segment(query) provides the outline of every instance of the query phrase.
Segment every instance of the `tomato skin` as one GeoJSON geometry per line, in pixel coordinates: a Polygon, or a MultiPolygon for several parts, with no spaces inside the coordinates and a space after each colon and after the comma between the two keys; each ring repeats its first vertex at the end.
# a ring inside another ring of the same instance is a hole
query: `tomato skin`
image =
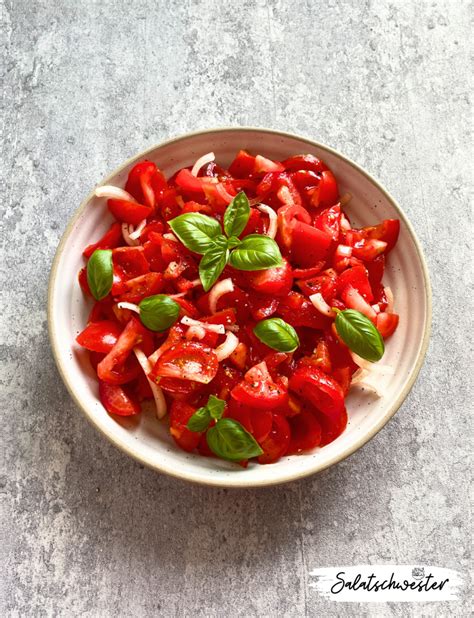
{"type": "Polygon", "coordinates": [[[320,445],[321,441],[321,426],[313,413],[307,409],[303,409],[299,414],[290,418],[289,422],[291,430],[291,438],[287,454],[297,454],[314,448],[320,445]]]}
{"type": "Polygon", "coordinates": [[[254,174],[265,174],[271,172],[282,172],[286,169],[281,163],[268,159],[260,155],[256,155],[255,159],[253,171],[254,174]]]}
{"type": "Polygon", "coordinates": [[[138,163],[130,170],[125,188],[139,203],[145,204],[151,208],[155,207],[157,198],[167,186],[166,180],[161,172],[153,162],[145,160],[138,163]]]}
{"type": "Polygon", "coordinates": [[[233,367],[220,363],[219,368],[214,378],[209,385],[209,391],[216,396],[222,399],[227,399],[231,391],[243,378],[243,373],[233,367]]]}
{"type": "Polygon", "coordinates": [[[337,291],[340,295],[347,286],[352,286],[369,304],[374,300],[374,296],[370,284],[367,271],[364,266],[354,266],[342,272],[337,279],[337,291]]]}
{"type": "Polygon", "coordinates": [[[83,268],[79,271],[78,276],[78,281],[81,288],[83,292],[86,296],[92,296],[92,294],[88,283],[87,276],[87,268],[83,268]]]}
{"type": "Polygon", "coordinates": [[[316,217],[314,224],[314,226],[324,232],[331,237],[334,242],[338,241],[340,233],[340,229],[341,209],[340,204],[335,204],[335,205],[325,210],[316,217]]]}
{"type": "Polygon", "coordinates": [[[151,208],[142,204],[119,199],[108,199],[107,204],[109,210],[117,220],[135,225],[148,218],[153,212],[151,208]]]}
{"type": "Polygon", "coordinates": [[[387,247],[387,243],[383,241],[375,239],[364,239],[359,241],[354,244],[352,253],[355,257],[365,261],[371,261],[376,258],[380,254],[385,252],[387,247]]]}
{"type": "Polygon", "coordinates": [[[112,249],[118,246],[122,240],[122,234],[121,227],[120,223],[114,222],[100,240],[95,243],[89,245],[84,249],[83,254],[84,257],[89,258],[93,254],[95,250],[99,249],[104,250],[108,249],[112,249]]]}
{"type": "Polygon", "coordinates": [[[350,285],[347,285],[340,294],[341,298],[345,304],[348,308],[356,310],[363,314],[372,321],[375,322],[376,316],[377,315],[375,311],[371,306],[364,298],[355,288],[350,285]]]}
{"type": "Polygon", "coordinates": [[[305,280],[298,281],[297,284],[301,291],[308,296],[310,296],[316,293],[321,293],[321,294],[326,302],[330,303],[336,293],[336,281],[334,276],[327,274],[321,274],[319,276],[305,280]]]}
{"type": "Polygon", "coordinates": [[[215,313],[215,314],[208,316],[201,317],[200,320],[201,321],[212,324],[232,325],[236,324],[237,318],[235,310],[232,308],[224,309],[215,313]]]}
{"type": "Polygon", "coordinates": [[[345,412],[344,393],[340,385],[332,378],[314,366],[303,366],[298,367],[289,381],[289,388],[306,401],[311,404],[329,419],[334,425],[338,425],[345,412]]]}
{"type": "Polygon", "coordinates": [[[265,362],[261,362],[253,367],[245,374],[244,379],[231,392],[232,397],[242,404],[259,409],[269,410],[282,405],[287,398],[287,390],[282,384],[278,384],[273,381],[269,373],[265,362]]]}
{"type": "Polygon", "coordinates": [[[286,418],[279,414],[273,414],[271,431],[266,438],[259,443],[264,452],[263,454],[258,457],[258,462],[261,464],[269,464],[275,462],[287,453],[288,448],[290,441],[291,432],[289,424],[286,418]]]}
{"type": "Polygon", "coordinates": [[[373,292],[375,297],[376,291],[380,289],[385,267],[385,260],[386,262],[385,254],[381,254],[371,261],[366,263],[365,266],[368,275],[369,283],[373,292]]]}
{"type": "Polygon", "coordinates": [[[313,155],[307,154],[305,155],[295,155],[289,158],[282,162],[282,163],[286,171],[309,170],[315,172],[322,172],[328,169],[325,163],[313,155]]]}
{"type": "Polygon", "coordinates": [[[329,207],[337,203],[339,198],[339,193],[336,179],[333,173],[328,170],[326,170],[321,173],[321,180],[318,186],[312,195],[311,203],[315,207],[329,207]]]}
{"type": "Polygon", "coordinates": [[[176,185],[185,191],[188,191],[192,193],[204,193],[203,184],[202,179],[198,178],[193,175],[189,169],[183,168],[178,173],[175,178],[176,185]]]}
{"type": "Polygon", "coordinates": [[[227,409],[224,416],[235,420],[241,423],[246,430],[253,435],[258,442],[265,440],[272,428],[272,424],[273,416],[272,411],[252,408],[230,397],[227,409]]]}
{"type": "Polygon", "coordinates": [[[327,259],[332,241],[331,237],[324,232],[304,222],[296,221],[292,227],[292,239],[291,243],[292,261],[302,267],[309,267],[313,266],[319,262],[327,259]]]}
{"type": "Polygon", "coordinates": [[[163,288],[163,276],[159,273],[151,272],[129,280],[124,283],[124,291],[118,299],[121,302],[138,303],[145,298],[159,293],[163,288]]]}
{"type": "Polygon", "coordinates": [[[259,321],[267,318],[273,315],[277,310],[279,305],[279,301],[278,299],[266,294],[252,294],[250,298],[251,313],[253,320],[259,321]]]}
{"type": "Polygon", "coordinates": [[[346,408],[344,409],[336,420],[331,419],[326,415],[321,413],[317,410],[312,411],[318,420],[321,428],[321,436],[320,447],[325,446],[333,441],[342,434],[347,425],[348,419],[346,408]]]}
{"type": "Polygon", "coordinates": [[[111,414],[122,416],[130,416],[138,414],[142,411],[140,405],[136,400],[126,393],[122,387],[118,385],[112,385],[99,380],[99,393],[100,399],[106,410],[111,414]]]}
{"type": "Polygon", "coordinates": [[[362,228],[360,231],[366,238],[378,240],[387,243],[385,253],[389,253],[394,247],[398,239],[400,228],[400,224],[399,220],[393,219],[388,219],[375,226],[362,228]]]}
{"type": "Polygon", "coordinates": [[[106,320],[90,323],[76,338],[77,343],[90,351],[102,353],[108,353],[115,345],[120,335],[122,330],[116,322],[106,320]]]}
{"type": "Polygon", "coordinates": [[[311,217],[307,210],[300,205],[294,204],[289,204],[280,207],[277,212],[277,220],[280,240],[284,247],[290,248],[292,244],[294,224],[298,221],[308,224],[311,224],[311,217]]]}
{"type": "Polygon", "coordinates": [[[277,312],[277,314],[294,327],[307,327],[315,329],[323,329],[329,326],[331,322],[331,318],[325,316],[320,313],[305,296],[297,292],[291,291],[286,299],[281,299],[277,312]]]}
{"type": "Polygon", "coordinates": [[[213,350],[209,347],[197,342],[184,342],[172,346],[163,353],[158,359],[150,375],[152,379],[161,378],[169,378],[192,381],[204,384],[207,384],[216,376],[219,365],[217,358],[213,350]]]}
{"type": "Polygon", "coordinates": [[[245,178],[249,176],[253,172],[255,164],[255,157],[251,155],[245,150],[240,150],[236,157],[232,162],[229,167],[229,171],[232,176],[236,178],[245,178]]]}
{"type": "Polygon", "coordinates": [[[120,247],[112,250],[112,258],[115,272],[119,273],[120,276],[125,279],[133,279],[141,275],[145,274],[150,271],[148,262],[145,256],[144,248],[140,246],[135,247],[120,247]]]}
{"type": "Polygon", "coordinates": [[[260,271],[256,271],[248,273],[248,281],[251,288],[257,292],[263,294],[267,294],[278,297],[287,295],[291,290],[293,282],[293,278],[291,266],[285,258],[282,266],[275,267],[260,271]]]}
{"type": "Polygon", "coordinates": [[[170,432],[177,445],[182,449],[188,452],[192,452],[198,445],[201,439],[202,432],[193,432],[186,428],[187,423],[196,410],[197,409],[184,402],[175,400],[171,405],[170,414],[170,432]]]}
{"type": "Polygon", "coordinates": [[[392,313],[380,312],[382,313],[377,314],[376,321],[376,326],[383,338],[385,339],[391,336],[395,331],[398,325],[399,321],[399,315],[392,313]]]}

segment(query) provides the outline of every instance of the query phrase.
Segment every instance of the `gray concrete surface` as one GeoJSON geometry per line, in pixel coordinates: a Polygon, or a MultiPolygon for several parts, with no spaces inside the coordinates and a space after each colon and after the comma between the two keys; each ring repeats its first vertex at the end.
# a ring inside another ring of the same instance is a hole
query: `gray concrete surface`
{"type": "Polygon", "coordinates": [[[2,170],[1,348],[2,474],[2,616],[466,616],[469,610],[468,588],[458,602],[435,605],[343,605],[322,600],[309,586],[308,571],[319,566],[367,563],[424,563],[454,568],[466,574],[470,559],[469,458],[468,439],[472,398],[467,372],[472,345],[468,287],[472,279],[472,231],[468,211],[472,117],[468,33],[472,11],[466,1],[359,2],[309,1],[182,2],[102,0],[3,0],[2,33],[7,42],[3,65],[4,136],[2,170]],[[59,378],[49,348],[46,324],[46,290],[51,260],[67,220],[95,182],[129,156],[165,138],[198,128],[246,124],[290,130],[333,145],[367,168],[393,192],[408,213],[425,248],[431,272],[434,296],[433,335],[428,357],[415,388],[397,415],[380,434],[352,458],[316,477],[280,488],[237,492],[192,487],[146,470],[100,438],[75,408],[59,378]]]}

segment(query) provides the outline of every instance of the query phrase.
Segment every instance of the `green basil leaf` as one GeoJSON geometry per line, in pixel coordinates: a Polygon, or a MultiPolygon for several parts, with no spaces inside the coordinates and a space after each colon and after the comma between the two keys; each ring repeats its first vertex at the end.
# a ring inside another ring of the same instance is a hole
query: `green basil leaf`
{"type": "Polygon", "coordinates": [[[180,310],[180,305],[167,295],[160,294],[144,298],[139,304],[140,312],[140,319],[145,326],[151,330],[159,332],[165,330],[174,324],[178,318],[180,310]]]}
{"type": "Polygon", "coordinates": [[[218,420],[221,418],[225,408],[226,402],[213,395],[210,395],[207,405],[207,408],[211,417],[216,420],[218,420]]]}
{"type": "Polygon", "coordinates": [[[230,418],[221,418],[214,426],[208,429],[206,436],[208,445],[212,452],[223,459],[231,461],[240,461],[261,455],[263,451],[254,438],[240,423],[230,418]]]}
{"type": "Polygon", "coordinates": [[[213,239],[214,241],[214,245],[223,249],[227,249],[229,245],[229,242],[227,238],[222,234],[219,235],[213,239]]]}
{"type": "Polygon", "coordinates": [[[191,431],[196,432],[202,432],[206,430],[211,420],[211,417],[207,405],[196,410],[194,414],[190,418],[187,423],[186,427],[191,431]]]}
{"type": "Polygon", "coordinates": [[[262,342],[273,349],[282,352],[293,352],[300,344],[298,336],[293,327],[280,318],[270,318],[261,321],[254,327],[253,332],[262,342]]]}
{"type": "Polygon", "coordinates": [[[112,287],[113,281],[113,273],[112,250],[103,250],[97,249],[92,254],[87,264],[87,281],[92,294],[95,299],[99,301],[106,297],[109,293],[112,287]]]}
{"type": "Polygon", "coordinates": [[[235,196],[226,209],[223,220],[224,230],[228,237],[234,236],[238,236],[242,233],[246,226],[250,215],[250,207],[248,199],[245,193],[242,191],[235,196]]]}
{"type": "Polygon", "coordinates": [[[242,240],[241,244],[232,251],[229,262],[236,269],[248,271],[262,270],[282,265],[282,257],[277,243],[272,239],[264,235],[252,234],[247,236],[242,240]]]}
{"type": "Polygon", "coordinates": [[[227,244],[230,250],[231,249],[241,244],[242,241],[238,238],[236,236],[232,236],[228,239],[227,244]]]}
{"type": "Polygon", "coordinates": [[[358,311],[351,309],[347,309],[338,312],[335,321],[336,330],[341,338],[351,350],[361,357],[371,362],[375,362],[381,359],[384,353],[384,344],[383,339],[379,332],[370,320],[364,315],[358,311]]]}
{"type": "Polygon", "coordinates": [[[217,280],[228,262],[229,256],[229,249],[218,246],[215,246],[208,250],[200,261],[199,268],[199,274],[204,290],[208,291],[217,280]]]}
{"type": "Polygon", "coordinates": [[[204,254],[209,249],[214,246],[214,239],[223,233],[217,220],[208,216],[198,213],[185,213],[169,221],[168,222],[172,230],[182,243],[189,249],[199,254],[204,254]]]}

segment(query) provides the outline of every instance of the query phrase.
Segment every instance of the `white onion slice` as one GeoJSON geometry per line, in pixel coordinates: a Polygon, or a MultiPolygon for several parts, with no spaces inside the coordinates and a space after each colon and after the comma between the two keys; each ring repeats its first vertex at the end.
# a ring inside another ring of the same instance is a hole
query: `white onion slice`
{"type": "Polygon", "coordinates": [[[191,281],[190,283],[192,283],[193,287],[203,286],[202,285],[202,281],[198,278],[196,279],[191,281]]]}
{"type": "Polygon", "coordinates": [[[223,324],[211,324],[192,319],[188,316],[184,316],[181,320],[181,323],[188,326],[198,326],[202,328],[207,331],[212,332],[219,334],[225,334],[225,328],[223,324]]]}
{"type": "Polygon", "coordinates": [[[216,348],[214,351],[216,355],[219,362],[229,357],[234,351],[239,344],[239,340],[232,332],[228,331],[226,335],[226,340],[216,348]]]}
{"type": "Polygon", "coordinates": [[[376,311],[376,314],[380,313],[380,308],[379,304],[373,304],[372,306],[371,304],[372,309],[374,309],[375,313],[376,311]]]}
{"type": "Polygon", "coordinates": [[[172,233],[165,233],[164,235],[163,233],[163,238],[173,241],[178,242],[178,240],[174,234],[172,233]]]}
{"type": "Polygon", "coordinates": [[[159,358],[170,346],[167,342],[166,340],[163,344],[148,357],[148,360],[153,369],[153,367],[159,358]]]}
{"type": "Polygon", "coordinates": [[[390,287],[385,287],[384,289],[385,295],[387,299],[387,306],[385,310],[388,313],[393,313],[394,305],[394,296],[392,291],[390,287]]]}
{"type": "Polygon", "coordinates": [[[351,226],[347,218],[344,214],[341,214],[340,223],[341,230],[345,232],[351,230],[351,226]]]}
{"type": "Polygon", "coordinates": [[[199,326],[189,326],[189,327],[185,334],[186,339],[189,340],[196,339],[201,340],[205,337],[206,333],[205,329],[203,327],[199,326]]]}
{"type": "Polygon", "coordinates": [[[353,376],[351,382],[351,386],[357,386],[362,387],[371,391],[376,394],[379,398],[383,396],[384,392],[379,382],[376,384],[371,381],[368,376],[366,371],[362,370],[358,370],[353,376]]]}
{"type": "Polygon", "coordinates": [[[152,369],[152,367],[149,360],[141,349],[136,346],[133,350],[139,363],[141,366],[146,376],[152,390],[156,407],[156,414],[159,420],[167,414],[167,408],[166,401],[161,388],[152,380],[148,376],[152,369]]]}
{"type": "Polygon", "coordinates": [[[232,280],[229,278],[223,280],[216,283],[211,290],[209,297],[209,304],[210,310],[212,314],[216,313],[217,309],[217,303],[220,297],[230,292],[234,292],[234,286],[232,280]]]}
{"type": "Polygon", "coordinates": [[[139,242],[138,240],[132,238],[130,232],[130,227],[133,231],[133,226],[130,224],[123,222],[121,227],[122,233],[122,235],[127,245],[132,246],[136,246],[140,243],[139,242]]]}
{"type": "Polygon", "coordinates": [[[191,173],[193,176],[197,177],[200,170],[203,166],[215,160],[215,156],[213,152],[210,152],[200,157],[195,163],[192,168],[191,173]]]}
{"type": "Polygon", "coordinates": [[[128,201],[136,203],[135,198],[129,193],[123,189],[110,185],[104,185],[106,186],[97,187],[94,192],[96,197],[101,197],[113,199],[119,199],[128,201]]]}
{"type": "Polygon", "coordinates": [[[127,302],[120,302],[116,305],[121,309],[128,309],[135,312],[139,314],[140,312],[140,308],[135,304],[127,302]]]}
{"type": "Polygon", "coordinates": [[[142,232],[146,225],[147,221],[146,219],[143,219],[137,226],[130,234],[130,225],[129,228],[129,235],[130,239],[135,240],[139,239],[142,232]]]}
{"type": "Polygon", "coordinates": [[[274,239],[276,235],[277,231],[277,213],[269,206],[265,204],[259,204],[257,207],[259,211],[266,213],[269,217],[269,226],[266,235],[271,238],[274,239]]]}
{"type": "Polygon", "coordinates": [[[334,312],[324,299],[321,293],[318,292],[310,296],[309,295],[309,299],[315,308],[322,314],[330,317],[334,317],[334,312]]]}
{"type": "Polygon", "coordinates": [[[368,372],[372,373],[390,375],[395,375],[395,370],[392,366],[388,365],[382,365],[378,363],[373,363],[362,358],[355,353],[351,351],[350,353],[353,360],[360,368],[368,372]]]}
{"type": "Polygon", "coordinates": [[[338,256],[347,257],[351,257],[352,255],[353,248],[349,246],[341,244],[337,246],[336,251],[336,252],[338,256]]]}

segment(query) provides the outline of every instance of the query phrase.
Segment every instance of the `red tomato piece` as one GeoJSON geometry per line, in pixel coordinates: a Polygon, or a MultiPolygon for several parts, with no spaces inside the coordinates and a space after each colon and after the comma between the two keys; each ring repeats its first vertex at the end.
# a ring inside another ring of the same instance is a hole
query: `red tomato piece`
{"type": "Polygon", "coordinates": [[[240,235],[240,239],[241,238],[254,233],[263,234],[265,230],[265,225],[262,213],[258,210],[253,207],[250,211],[249,219],[243,231],[240,235]]]}
{"type": "Polygon", "coordinates": [[[272,428],[272,411],[252,408],[232,398],[230,398],[226,412],[224,416],[235,420],[242,424],[245,429],[253,435],[258,442],[265,440],[272,428]]]}
{"type": "Polygon", "coordinates": [[[166,181],[162,173],[153,162],[146,160],[136,164],[130,171],[125,188],[139,203],[145,204],[152,208],[155,207],[157,198],[167,187],[166,181]]]}
{"type": "Polygon", "coordinates": [[[289,421],[291,432],[291,438],[287,454],[297,454],[314,448],[320,445],[321,441],[321,426],[313,413],[307,409],[303,409],[299,414],[290,418],[289,421]]]}
{"type": "Polygon", "coordinates": [[[260,445],[264,452],[258,458],[259,464],[269,464],[275,462],[287,453],[291,434],[289,423],[285,417],[279,414],[273,414],[271,431],[265,439],[260,444],[260,445]]]}
{"type": "Polygon", "coordinates": [[[120,221],[136,225],[151,215],[153,211],[149,206],[125,200],[117,199],[108,199],[107,204],[109,210],[116,219],[120,221]]]}
{"type": "Polygon", "coordinates": [[[87,259],[93,254],[95,250],[99,249],[104,250],[108,249],[112,249],[118,246],[122,240],[122,234],[121,227],[120,223],[114,222],[100,240],[93,244],[89,245],[84,249],[83,254],[87,259]]]}
{"type": "Polygon", "coordinates": [[[338,425],[345,412],[344,393],[338,382],[314,366],[299,366],[289,381],[289,388],[300,396],[303,400],[307,401],[317,408],[320,412],[328,417],[334,425],[338,425]]]}
{"type": "Polygon", "coordinates": [[[291,267],[286,259],[282,265],[264,270],[251,272],[247,273],[248,282],[251,288],[257,292],[263,294],[267,294],[278,297],[287,295],[291,290],[293,282],[293,277],[291,267]]]}
{"type": "Polygon", "coordinates": [[[324,232],[306,223],[295,221],[292,227],[292,236],[291,245],[292,259],[298,266],[305,267],[311,267],[323,260],[327,259],[332,241],[331,237],[324,232]]]}
{"type": "Polygon", "coordinates": [[[273,315],[277,311],[279,304],[279,299],[266,294],[259,294],[253,293],[250,298],[251,315],[254,320],[259,321],[267,318],[273,315]]]}
{"type": "Polygon", "coordinates": [[[164,224],[160,221],[154,220],[147,223],[140,236],[140,242],[143,244],[150,239],[149,238],[151,232],[153,232],[161,235],[164,230],[164,224]]]}
{"type": "Polygon", "coordinates": [[[317,275],[324,269],[326,261],[322,260],[312,267],[304,269],[298,268],[293,269],[293,275],[294,279],[307,279],[317,275]]]}
{"type": "Polygon", "coordinates": [[[87,278],[87,268],[83,268],[79,271],[78,276],[78,281],[81,288],[84,294],[88,296],[92,296],[92,294],[90,290],[87,278]]]}
{"type": "Polygon", "coordinates": [[[374,292],[380,288],[385,268],[385,254],[381,254],[371,261],[364,264],[368,274],[368,277],[371,288],[374,292]]]}
{"type": "Polygon", "coordinates": [[[339,199],[339,193],[336,179],[334,175],[329,169],[321,173],[321,179],[319,185],[314,191],[311,198],[311,204],[315,207],[328,207],[337,203],[339,199]]]}
{"type": "Polygon", "coordinates": [[[321,293],[325,301],[329,304],[336,294],[336,281],[335,277],[329,274],[322,274],[316,277],[304,280],[297,281],[297,285],[305,295],[310,296],[317,293],[321,293]]]}
{"type": "Polygon", "coordinates": [[[254,169],[255,163],[255,157],[251,155],[245,150],[240,150],[236,157],[233,161],[229,167],[229,171],[232,176],[236,178],[245,178],[252,174],[254,169]]]}
{"type": "Polygon", "coordinates": [[[286,299],[281,299],[277,312],[277,314],[294,327],[300,327],[304,326],[316,329],[324,329],[330,325],[331,319],[321,314],[304,295],[292,291],[286,299]]]}
{"type": "Polygon", "coordinates": [[[129,280],[124,283],[124,291],[118,299],[121,302],[139,303],[142,299],[159,293],[163,288],[163,276],[159,273],[151,272],[129,280]]]}
{"type": "Polygon", "coordinates": [[[300,192],[304,194],[308,195],[319,185],[320,179],[320,174],[313,171],[307,170],[300,170],[291,173],[290,176],[292,180],[300,192]]]}
{"type": "Polygon", "coordinates": [[[347,308],[354,309],[362,313],[368,318],[374,322],[375,322],[376,316],[377,315],[375,311],[371,306],[364,298],[355,288],[348,284],[341,293],[341,297],[347,308]]]}
{"type": "Polygon", "coordinates": [[[338,241],[340,233],[340,229],[341,209],[340,204],[335,204],[335,205],[325,210],[316,217],[314,224],[314,226],[324,232],[331,237],[334,242],[338,241]]]}
{"type": "Polygon", "coordinates": [[[159,382],[159,386],[175,400],[186,401],[198,395],[202,392],[204,384],[194,381],[181,379],[164,377],[166,378],[160,378],[159,382]]]}
{"type": "Polygon", "coordinates": [[[215,377],[209,385],[211,393],[222,399],[227,399],[231,391],[243,378],[242,372],[232,367],[221,363],[215,377]]]}
{"type": "Polygon", "coordinates": [[[307,155],[301,154],[303,155],[295,155],[283,161],[283,165],[287,171],[308,170],[315,172],[322,172],[328,169],[324,162],[319,159],[314,155],[306,154],[307,155]]]}
{"type": "Polygon", "coordinates": [[[266,158],[260,155],[255,156],[255,161],[253,171],[254,174],[265,174],[271,172],[283,172],[285,168],[282,164],[266,158]]]}
{"type": "Polygon", "coordinates": [[[202,193],[204,192],[202,179],[194,176],[189,169],[183,168],[177,173],[175,180],[177,186],[186,191],[193,193],[202,193]]]}
{"type": "Polygon", "coordinates": [[[292,245],[293,231],[295,223],[299,221],[306,224],[311,224],[311,217],[307,210],[300,205],[291,204],[280,207],[277,212],[278,229],[281,242],[287,249],[292,245]]]}
{"type": "Polygon", "coordinates": [[[314,366],[329,374],[332,370],[331,357],[330,358],[329,346],[325,340],[318,341],[318,343],[312,355],[303,357],[300,361],[300,365],[309,365],[314,366]]]}
{"type": "Polygon", "coordinates": [[[101,401],[105,408],[109,413],[121,416],[130,416],[135,415],[141,412],[140,404],[119,385],[112,385],[99,380],[99,394],[101,401]]]}
{"type": "Polygon", "coordinates": [[[277,407],[283,403],[287,398],[287,390],[282,384],[275,383],[271,377],[265,362],[261,362],[250,369],[244,376],[244,380],[233,389],[231,393],[232,397],[241,403],[259,409],[272,409],[277,407]]]}
{"type": "Polygon", "coordinates": [[[387,243],[385,254],[391,251],[395,245],[398,239],[400,228],[400,224],[399,220],[393,219],[388,219],[377,225],[363,228],[360,230],[366,238],[371,239],[379,240],[387,243]]]}
{"type": "Polygon", "coordinates": [[[132,279],[149,272],[149,265],[145,255],[144,248],[140,246],[134,247],[120,247],[113,250],[112,255],[114,267],[116,267],[113,269],[119,271],[121,277],[125,279],[132,279]]]}
{"type": "Polygon", "coordinates": [[[376,326],[383,338],[385,339],[389,337],[393,334],[397,327],[399,322],[399,315],[392,313],[380,312],[382,313],[377,314],[376,321],[376,326]]]}
{"type": "Polygon", "coordinates": [[[116,322],[107,320],[90,323],[76,338],[77,343],[88,350],[103,353],[108,353],[115,345],[120,335],[122,330],[116,322]]]}
{"type": "Polygon", "coordinates": [[[348,418],[346,409],[344,408],[339,417],[335,421],[326,415],[321,413],[317,410],[312,411],[318,420],[321,427],[321,436],[320,447],[325,446],[333,441],[342,434],[347,425],[348,418]]]}
{"type": "Polygon", "coordinates": [[[355,257],[365,261],[370,261],[376,258],[380,254],[385,252],[387,247],[387,243],[383,241],[374,239],[364,239],[359,241],[354,244],[352,253],[355,257]]]}
{"type": "Polygon", "coordinates": [[[159,200],[159,209],[163,218],[167,221],[174,218],[180,214],[181,214],[181,207],[178,201],[179,196],[177,190],[174,188],[169,188],[164,190],[162,195],[159,200]]]}
{"type": "Polygon", "coordinates": [[[199,383],[208,384],[215,376],[217,372],[219,364],[216,356],[213,350],[207,346],[197,342],[188,342],[175,345],[167,350],[160,356],[151,373],[152,378],[163,377],[194,381],[199,383]]]}
{"type": "Polygon", "coordinates": [[[200,441],[202,433],[200,432],[193,432],[188,429],[186,425],[196,410],[195,408],[184,402],[175,400],[171,405],[170,416],[170,432],[173,438],[180,448],[188,452],[193,451],[198,445],[200,441]]]}
{"type": "Polygon", "coordinates": [[[333,370],[332,372],[332,376],[341,386],[345,395],[346,397],[350,389],[351,379],[353,372],[350,367],[341,367],[333,370]]]}
{"type": "Polygon", "coordinates": [[[367,271],[364,266],[355,266],[344,271],[337,277],[337,292],[340,294],[347,286],[351,286],[370,304],[374,299],[373,293],[370,284],[367,271]]]}
{"type": "Polygon", "coordinates": [[[237,318],[235,310],[232,308],[219,311],[212,315],[208,316],[201,317],[200,320],[201,321],[212,324],[232,325],[236,324],[237,318]]]}

